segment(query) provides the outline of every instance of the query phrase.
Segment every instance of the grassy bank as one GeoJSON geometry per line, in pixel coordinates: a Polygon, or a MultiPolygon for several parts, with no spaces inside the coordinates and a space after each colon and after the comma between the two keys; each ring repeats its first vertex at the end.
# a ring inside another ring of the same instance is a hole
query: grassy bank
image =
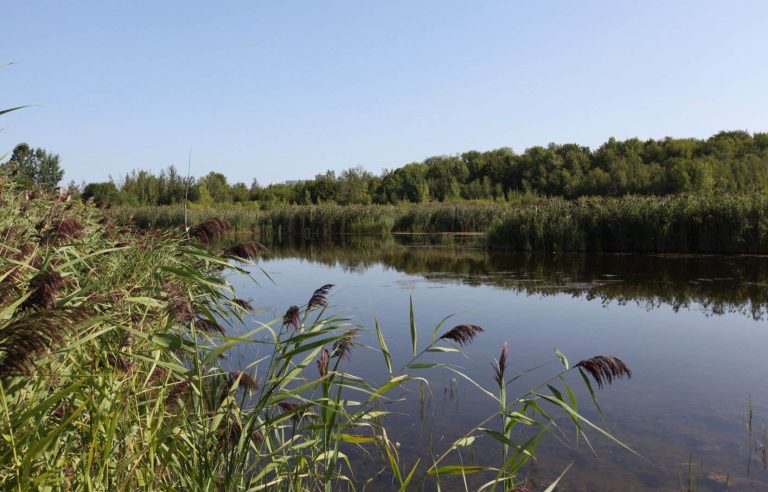
{"type": "Polygon", "coordinates": [[[34,192],[17,192],[7,178],[0,179],[0,396],[0,482],[5,490],[353,490],[379,479],[400,491],[412,486],[431,490],[441,483],[451,489],[509,489],[525,484],[525,466],[534,456],[539,440],[568,417],[581,435],[587,427],[611,437],[577,413],[569,377],[586,382],[586,390],[594,399],[592,380],[600,387],[632,373],[619,358],[597,356],[572,365],[558,352],[562,368],[542,375],[524,393],[506,394],[512,381],[532,373],[509,374],[507,345],[499,340],[499,355],[484,381],[469,381],[498,408],[455,442],[441,443],[426,460],[401,461],[397,446],[387,438],[388,404],[407,395],[412,384],[429,384],[422,374],[438,367],[469,379],[449,364],[474,337],[482,335],[482,327],[466,324],[419,333],[412,304],[408,353],[389,353],[385,327],[369,330],[377,342],[381,376],[372,382],[346,372],[347,361],[357,353],[357,339],[363,329],[352,320],[329,313],[330,285],[322,286],[266,325],[248,318],[249,304],[239,299],[226,277],[241,270],[259,250],[256,243],[242,243],[218,251],[211,245],[227,231],[227,222],[217,219],[195,224],[188,237],[172,230],[158,232],[116,227],[91,205],[34,192]],[[228,353],[247,344],[259,355],[237,367],[226,366],[228,353]],[[499,449],[501,459],[486,464],[480,452],[469,452],[476,440],[499,449]],[[466,463],[466,454],[478,456],[472,464],[466,463]]]}
{"type": "Polygon", "coordinates": [[[762,194],[722,195],[707,196],[681,195],[662,197],[586,198],[571,201],[554,199],[531,206],[510,208],[489,230],[486,244],[494,249],[552,251],[670,252],[723,253],[768,253],[768,199],[762,194]]]}

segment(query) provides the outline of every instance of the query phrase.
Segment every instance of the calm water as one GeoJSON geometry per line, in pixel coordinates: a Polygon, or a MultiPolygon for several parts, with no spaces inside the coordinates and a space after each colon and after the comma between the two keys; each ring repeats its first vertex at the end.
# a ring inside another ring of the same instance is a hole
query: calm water
{"type": "MultiPolygon", "coordinates": [[[[620,357],[633,369],[634,377],[605,388],[599,395],[609,429],[646,458],[646,462],[591,433],[595,454],[568,434],[570,448],[548,436],[535,466],[528,470],[535,484],[545,484],[573,461],[562,490],[679,490],[688,480],[689,463],[699,490],[725,490],[726,476],[731,490],[768,490],[768,475],[758,453],[750,453],[768,421],[768,393],[764,391],[768,364],[768,257],[489,254],[474,246],[471,238],[382,238],[361,239],[342,244],[312,243],[273,246],[259,265],[273,278],[274,286],[255,268],[260,287],[242,277],[233,279],[241,297],[251,300],[258,309],[252,316],[263,321],[282,315],[288,306],[305,303],[315,288],[327,283],[336,284],[331,300],[334,310],[348,310],[362,326],[371,327],[374,315],[380,322],[396,361],[404,362],[409,351],[408,302],[412,294],[422,341],[429,338],[433,327],[446,315],[455,314],[446,327],[461,323],[481,324],[486,330],[466,351],[467,357],[448,359],[485,386],[493,386],[490,361],[497,356],[504,340],[510,343],[511,374],[556,359],[553,353],[557,347],[573,362],[602,353],[620,357]],[[752,447],[744,419],[750,397],[753,409],[752,447]]],[[[445,370],[426,373],[432,384],[421,400],[415,388],[389,421],[390,437],[399,442],[406,465],[432,452],[441,452],[467,429],[493,412],[493,404],[466,383],[456,380],[445,370]]],[[[383,359],[373,350],[358,346],[352,356],[350,371],[377,381],[386,371],[383,359]]],[[[486,437],[466,460],[486,464],[498,458],[497,443],[486,437]]],[[[527,382],[526,390],[559,370],[556,361],[527,382]]],[[[579,401],[586,414],[597,419],[588,396],[582,393],[579,401]]],[[[248,363],[256,354],[238,353],[239,363],[248,363]]],[[[375,346],[375,340],[366,334],[362,340],[375,346]]]]}

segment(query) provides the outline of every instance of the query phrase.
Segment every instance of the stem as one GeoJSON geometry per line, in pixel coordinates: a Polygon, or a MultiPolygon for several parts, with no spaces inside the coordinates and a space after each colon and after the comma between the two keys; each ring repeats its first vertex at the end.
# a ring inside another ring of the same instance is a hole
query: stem
{"type": "Polygon", "coordinates": [[[0,381],[0,397],[1,395],[5,415],[7,420],[14,461],[14,470],[17,480],[17,488],[19,492],[22,492],[21,483],[19,472],[19,464],[14,435],[5,393],[2,381],[0,381]]]}

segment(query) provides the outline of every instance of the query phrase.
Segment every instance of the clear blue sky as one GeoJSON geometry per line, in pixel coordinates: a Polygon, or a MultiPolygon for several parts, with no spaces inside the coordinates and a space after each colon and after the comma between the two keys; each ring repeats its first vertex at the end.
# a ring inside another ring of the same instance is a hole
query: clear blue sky
{"type": "Polygon", "coordinates": [[[214,169],[248,184],[254,176],[262,183],[311,177],[322,171],[359,165],[376,172],[435,155],[509,146],[518,151],[537,144],[574,142],[595,147],[608,138],[683,136],[705,137],[722,129],[768,130],[768,1],[421,1],[121,1],[21,1],[3,3],[0,60],[17,63],[0,72],[0,107],[29,103],[37,106],[1,118],[0,149],[6,150],[22,140],[60,154],[67,180],[103,180],[135,168],[158,170],[172,163],[184,170],[190,148],[195,176],[214,169]]]}

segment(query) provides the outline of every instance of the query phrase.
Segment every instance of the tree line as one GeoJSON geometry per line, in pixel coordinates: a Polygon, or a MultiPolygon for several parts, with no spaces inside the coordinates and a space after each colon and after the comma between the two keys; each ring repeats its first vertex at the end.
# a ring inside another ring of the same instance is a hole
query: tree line
{"type": "Polygon", "coordinates": [[[387,204],[480,200],[505,201],[518,194],[530,194],[571,198],[582,196],[665,195],[688,192],[717,193],[764,191],[768,189],[768,133],[751,133],[744,131],[724,131],[706,139],[681,138],[609,140],[595,150],[575,144],[553,144],[532,147],[519,154],[507,147],[484,152],[471,151],[456,155],[435,156],[375,175],[358,166],[337,174],[330,170],[309,180],[261,186],[255,178],[250,185],[240,182],[230,184],[223,174],[213,171],[200,178],[183,176],[173,165],[157,174],[142,170],[130,172],[117,180],[85,184],[81,190],[84,198],[92,197],[101,204],[138,205],[162,205],[178,203],[186,199],[200,204],[257,203],[264,207],[274,204],[387,204]]]}

